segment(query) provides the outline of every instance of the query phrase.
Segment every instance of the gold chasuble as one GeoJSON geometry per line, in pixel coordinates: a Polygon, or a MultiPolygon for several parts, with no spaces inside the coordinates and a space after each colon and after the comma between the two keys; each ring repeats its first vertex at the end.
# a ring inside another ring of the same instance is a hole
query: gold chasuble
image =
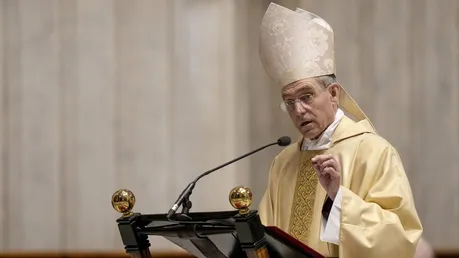
{"type": "Polygon", "coordinates": [[[413,258],[422,231],[422,227],[416,211],[410,187],[397,151],[387,142],[375,133],[367,121],[354,122],[345,115],[333,133],[330,148],[320,153],[333,155],[341,165],[341,177],[342,197],[340,239],[339,246],[321,241],[320,236],[322,221],[322,209],[327,194],[318,181],[310,165],[310,159],[320,151],[301,151],[301,141],[292,144],[283,150],[274,160],[271,166],[269,177],[269,185],[259,206],[259,214],[264,225],[278,227],[327,257],[355,258],[353,257],[380,258],[394,257],[401,258],[413,258]]]}

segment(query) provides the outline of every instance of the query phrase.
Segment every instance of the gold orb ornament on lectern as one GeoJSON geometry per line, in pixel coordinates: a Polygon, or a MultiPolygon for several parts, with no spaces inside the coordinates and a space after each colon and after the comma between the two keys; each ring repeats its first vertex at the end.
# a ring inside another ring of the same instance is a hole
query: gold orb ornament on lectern
{"type": "Polygon", "coordinates": [[[249,206],[251,205],[252,201],[253,194],[250,188],[242,186],[237,186],[230,191],[229,196],[229,200],[231,205],[235,208],[239,210],[240,214],[247,214],[249,211],[249,206]]]}
{"type": "Polygon", "coordinates": [[[114,209],[118,212],[123,214],[123,217],[128,217],[134,214],[130,211],[134,208],[135,202],[135,196],[130,190],[126,189],[118,189],[112,196],[111,202],[114,209]]]}

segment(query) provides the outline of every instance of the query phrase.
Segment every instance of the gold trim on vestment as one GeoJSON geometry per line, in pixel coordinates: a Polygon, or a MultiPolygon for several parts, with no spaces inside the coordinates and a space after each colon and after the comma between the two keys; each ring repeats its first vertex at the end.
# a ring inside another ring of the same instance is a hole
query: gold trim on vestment
{"type": "Polygon", "coordinates": [[[290,234],[301,242],[308,244],[309,237],[313,219],[316,191],[318,183],[318,179],[314,170],[311,159],[315,156],[323,153],[325,151],[302,151],[300,158],[299,169],[295,188],[289,226],[289,234],[290,234]]]}

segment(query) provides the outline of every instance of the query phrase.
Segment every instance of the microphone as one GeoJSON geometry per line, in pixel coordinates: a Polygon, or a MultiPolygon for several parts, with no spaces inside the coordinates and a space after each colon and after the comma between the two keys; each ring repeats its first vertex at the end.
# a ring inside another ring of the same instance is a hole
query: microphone
{"type": "Polygon", "coordinates": [[[282,136],[275,142],[268,144],[257,149],[225,163],[219,166],[205,172],[200,175],[187,186],[180,195],[172,207],[167,214],[167,218],[170,219],[176,212],[180,205],[183,205],[183,209],[182,213],[188,213],[189,209],[190,209],[192,204],[189,200],[189,196],[190,196],[198,180],[207,175],[217,170],[235,162],[246,157],[273,145],[286,146],[291,143],[291,138],[287,136],[282,136]]]}

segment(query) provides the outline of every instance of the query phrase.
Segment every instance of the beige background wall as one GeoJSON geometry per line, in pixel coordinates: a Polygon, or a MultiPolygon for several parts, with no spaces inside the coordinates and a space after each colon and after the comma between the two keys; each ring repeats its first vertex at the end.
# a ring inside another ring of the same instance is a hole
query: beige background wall
{"type": "MultiPolygon", "coordinates": [[[[136,211],[147,213],[167,212],[182,188],[199,173],[284,135],[297,136],[288,119],[278,108],[280,90],[271,85],[258,60],[257,29],[269,1],[255,0],[154,0],[149,1],[69,0],[0,0],[0,203],[0,251],[18,250],[110,250],[122,248],[115,222],[117,215],[110,206],[110,195],[120,187],[130,188],[137,196],[136,211]]],[[[398,148],[406,166],[427,238],[436,248],[459,248],[459,55],[459,0],[353,0],[277,1],[291,8],[298,6],[316,13],[330,22],[335,32],[338,78],[365,110],[383,136],[398,148]]],[[[254,190],[256,205],[264,191],[270,161],[280,148],[274,147],[201,180],[193,194],[193,211],[222,210],[231,209],[227,201],[227,192],[237,184],[246,184],[254,190]]],[[[153,247],[160,249],[173,248],[165,241],[153,237],[153,247]]]]}

